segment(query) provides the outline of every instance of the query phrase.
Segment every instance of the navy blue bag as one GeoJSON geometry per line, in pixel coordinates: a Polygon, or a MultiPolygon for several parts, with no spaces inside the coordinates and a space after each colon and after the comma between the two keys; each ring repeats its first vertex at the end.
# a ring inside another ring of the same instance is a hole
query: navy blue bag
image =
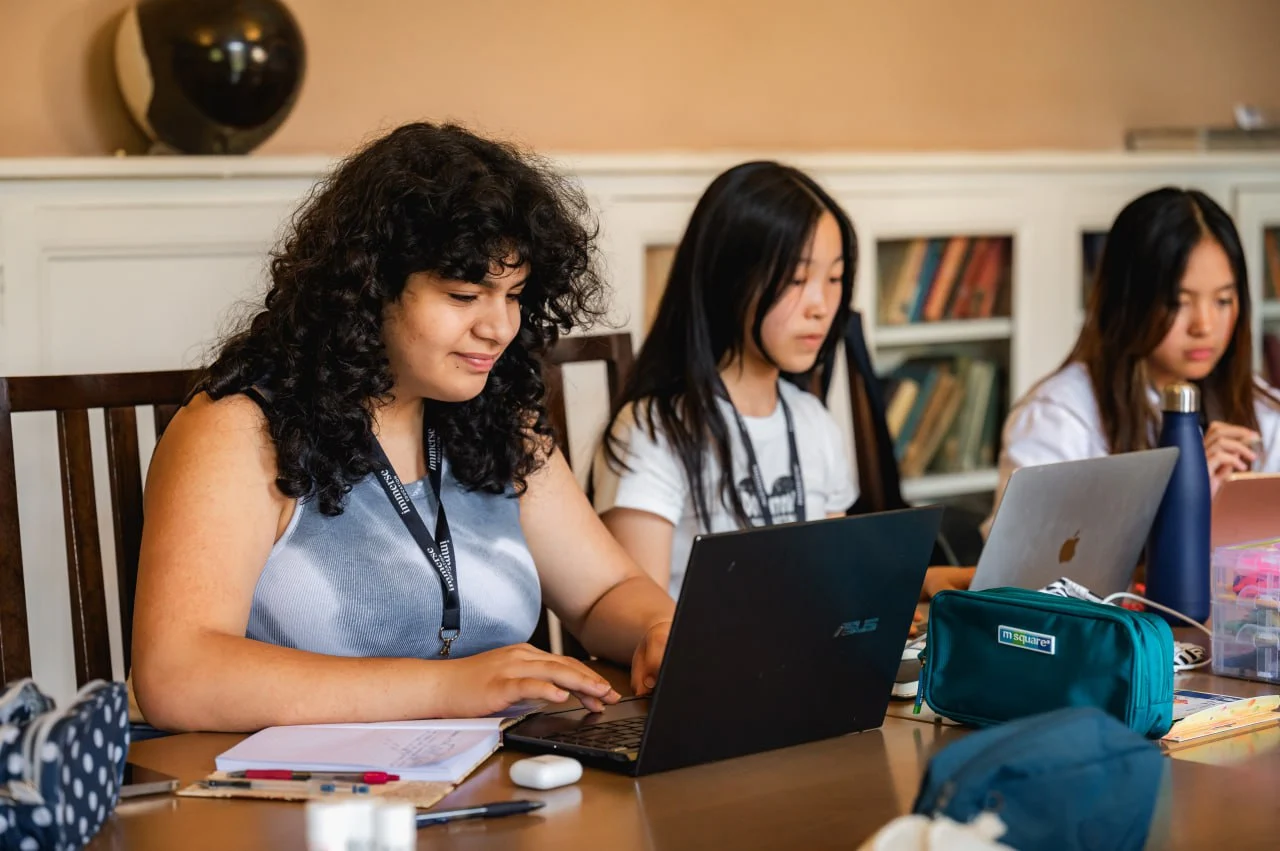
{"type": "Polygon", "coordinates": [[[1157,744],[1144,738],[1107,713],[1094,707],[1071,707],[1011,721],[973,733],[944,748],[930,759],[912,812],[932,817],[942,815],[965,825],[984,811],[994,812],[1008,828],[999,841],[1022,851],[1140,851],[1146,844],[1166,762],[1157,744]]]}
{"type": "Polygon", "coordinates": [[[95,836],[117,804],[129,743],[127,692],[125,683],[94,681],[83,687],[65,709],[58,710],[30,679],[14,682],[0,696],[0,851],[35,851],[40,848],[67,851],[82,848],[95,836]]]}

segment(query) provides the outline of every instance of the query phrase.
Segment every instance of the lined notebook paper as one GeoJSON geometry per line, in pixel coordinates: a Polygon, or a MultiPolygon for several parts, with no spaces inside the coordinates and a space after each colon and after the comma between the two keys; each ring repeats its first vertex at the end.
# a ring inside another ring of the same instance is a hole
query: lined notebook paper
{"type": "Polygon", "coordinates": [[[300,771],[333,772],[381,771],[399,774],[403,780],[432,781],[458,783],[499,747],[502,729],[512,723],[510,718],[491,718],[272,727],[265,729],[249,737],[216,758],[217,770],[227,772],[255,769],[290,769],[300,771]]]}

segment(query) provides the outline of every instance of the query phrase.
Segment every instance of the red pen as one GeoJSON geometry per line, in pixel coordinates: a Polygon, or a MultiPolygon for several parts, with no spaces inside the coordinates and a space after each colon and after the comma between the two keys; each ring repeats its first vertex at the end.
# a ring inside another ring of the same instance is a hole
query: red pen
{"type": "Polygon", "coordinates": [[[316,780],[329,780],[376,785],[400,780],[399,775],[378,771],[365,772],[341,773],[294,771],[278,769],[258,769],[232,772],[227,776],[234,778],[265,780],[295,780],[299,781],[316,780]]]}

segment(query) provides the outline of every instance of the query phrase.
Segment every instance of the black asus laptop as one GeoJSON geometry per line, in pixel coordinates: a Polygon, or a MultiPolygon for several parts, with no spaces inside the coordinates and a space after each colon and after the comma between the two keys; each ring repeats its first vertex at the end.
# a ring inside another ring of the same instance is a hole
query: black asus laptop
{"type": "Polygon", "coordinates": [[[536,714],[505,731],[504,743],[518,750],[562,753],[596,766],[640,776],[880,727],[939,526],[942,508],[931,507],[742,530],[696,537],[656,687],[650,697],[625,700],[597,714],[581,709],[536,714]]]}

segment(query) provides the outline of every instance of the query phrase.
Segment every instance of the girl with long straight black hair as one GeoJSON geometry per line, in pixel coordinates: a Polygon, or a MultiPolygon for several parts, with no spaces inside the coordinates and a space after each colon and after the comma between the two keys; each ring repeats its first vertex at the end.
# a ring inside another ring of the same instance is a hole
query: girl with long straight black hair
{"type": "Polygon", "coordinates": [[[642,567],[677,598],[692,540],[696,534],[843,515],[857,497],[854,473],[840,428],[818,398],[800,388],[814,386],[816,368],[836,344],[847,321],[858,246],[850,219],[828,193],[801,171],[775,162],[748,162],[717,176],[699,201],[677,250],[656,318],[610,420],[592,470],[593,500],[607,527],[642,567]]]}

